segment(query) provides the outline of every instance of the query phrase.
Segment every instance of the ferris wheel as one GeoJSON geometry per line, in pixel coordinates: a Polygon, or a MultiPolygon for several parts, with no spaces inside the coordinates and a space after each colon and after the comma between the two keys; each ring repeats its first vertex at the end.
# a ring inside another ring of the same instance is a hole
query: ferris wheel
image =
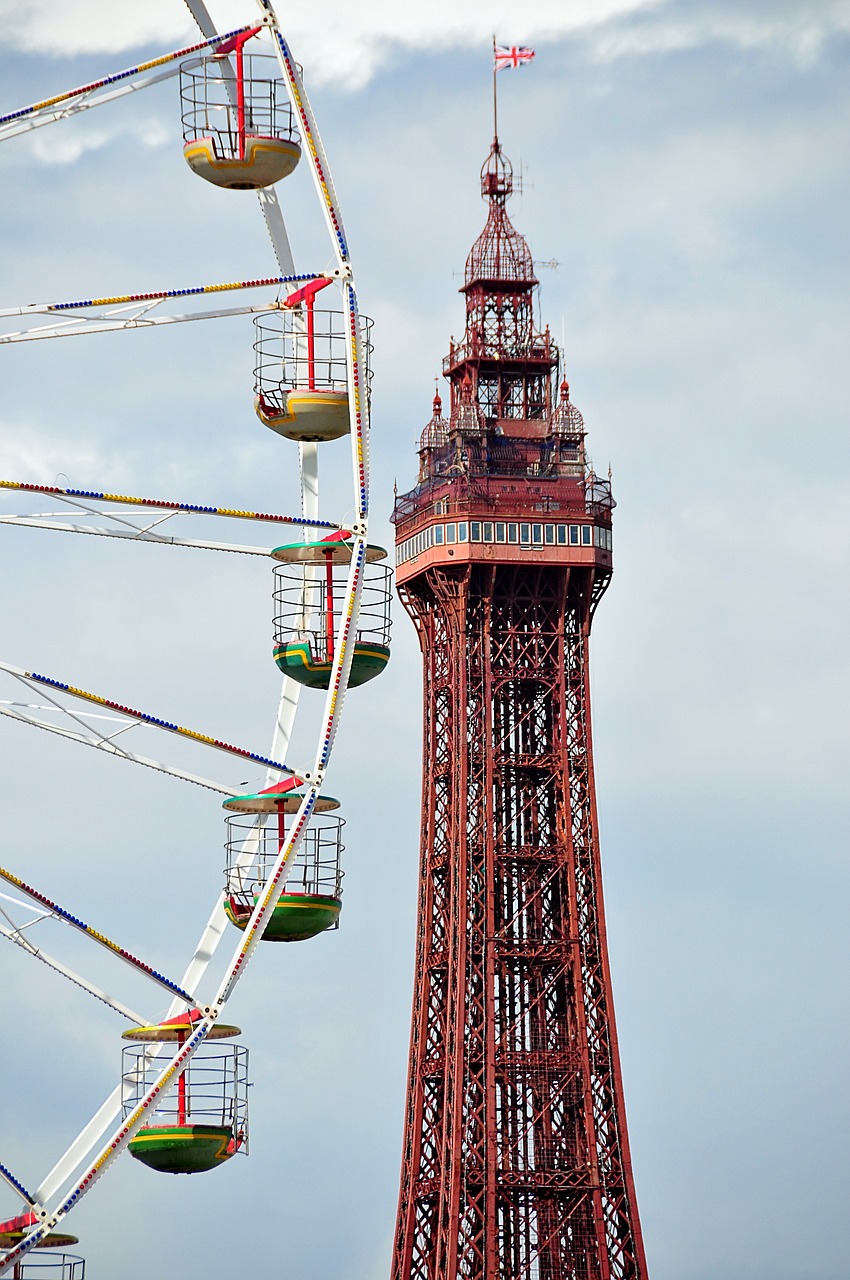
{"type": "MultiPolygon", "coordinates": [[[[0,141],[54,123],[179,76],[185,161],[196,176],[226,191],[255,192],[279,268],[274,276],[234,281],[175,282],[171,288],[23,305],[0,310],[0,345],[236,316],[253,317],[256,415],[282,441],[300,475],[300,510],[288,515],[201,504],[193,493],[169,500],[0,477],[0,490],[26,499],[26,511],[0,514],[0,524],[168,546],[272,559],[273,659],[283,676],[268,753],[231,743],[205,728],[183,726],[161,712],[129,707],[112,691],[87,691],[56,671],[35,671],[0,659],[0,682],[18,695],[0,697],[1,733],[17,721],[216,793],[225,813],[225,884],[210,874],[210,918],[181,973],[165,973],[53,897],[49,885],[30,883],[25,868],[0,866],[0,934],[129,1022],[115,1088],[35,1187],[0,1157],[0,1185],[20,1199],[19,1212],[0,1224],[0,1272],[26,1278],[30,1250],[71,1246],[66,1217],[125,1150],[150,1170],[173,1173],[209,1172],[248,1150],[247,1051],[221,1016],[258,944],[305,941],[337,926],[341,908],[341,803],[322,790],[348,689],[380,675],[389,659],[390,574],[383,549],[368,543],[371,322],[359,310],[348,243],[333,180],[304,84],[270,0],[259,0],[256,22],[218,32],[202,0],[186,0],[201,37],[193,44],[0,117],[0,141]],[[330,247],[330,265],[317,270],[296,268],[275,187],[300,165],[309,168],[330,247]],[[149,982],[150,1002],[137,1012],[44,948],[40,933],[59,924],[149,982]],[[246,791],[136,747],[144,740],[174,743],[261,767],[265,783],[246,791]],[[319,507],[319,457],[350,477],[350,515],[335,519],[319,507]],[[320,703],[316,747],[300,760],[289,759],[301,693],[320,703]],[[270,546],[243,545],[228,531],[247,525],[271,531],[270,546]],[[197,537],[199,521],[211,526],[211,537],[197,537]],[[33,509],[48,498],[51,511],[33,509]]],[[[61,1280],[82,1280],[82,1260],[60,1254],[61,1280]]]]}

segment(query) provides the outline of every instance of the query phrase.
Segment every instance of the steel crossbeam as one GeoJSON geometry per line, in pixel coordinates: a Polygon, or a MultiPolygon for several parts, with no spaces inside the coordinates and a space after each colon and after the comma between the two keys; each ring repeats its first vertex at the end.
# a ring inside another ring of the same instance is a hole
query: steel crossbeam
{"type": "Polygon", "coordinates": [[[539,565],[530,572],[485,566],[468,570],[431,569],[406,583],[401,594],[418,630],[424,658],[424,779],[419,921],[407,1115],[393,1280],[548,1276],[552,1280],[632,1280],[645,1274],[629,1159],[604,934],[590,736],[587,646],[594,592],[590,571],[539,565]]]}

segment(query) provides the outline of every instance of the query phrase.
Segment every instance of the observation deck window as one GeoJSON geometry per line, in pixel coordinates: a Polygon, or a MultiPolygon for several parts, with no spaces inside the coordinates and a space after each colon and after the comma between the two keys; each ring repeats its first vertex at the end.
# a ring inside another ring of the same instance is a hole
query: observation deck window
{"type": "Polygon", "coordinates": [[[612,547],[612,535],[610,529],[600,525],[582,524],[542,524],[534,523],[463,521],[430,526],[398,544],[396,550],[397,563],[401,564],[427,551],[433,547],[468,542],[499,545],[510,544],[528,550],[544,547],[594,547],[611,553],[612,547]]]}

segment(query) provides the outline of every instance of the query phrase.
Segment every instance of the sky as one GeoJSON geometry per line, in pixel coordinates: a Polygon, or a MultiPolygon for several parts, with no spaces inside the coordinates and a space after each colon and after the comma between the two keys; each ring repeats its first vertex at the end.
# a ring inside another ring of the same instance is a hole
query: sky
{"type": "MultiPolygon", "coordinates": [[[[848,1247],[848,840],[847,769],[850,486],[847,410],[850,3],[845,0],[542,0],[534,6],[436,1],[428,6],[328,1],[280,9],[281,24],[304,71],[345,214],[362,310],[375,319],[372,538],[390,546],[393,484],[409,489],[442,357],[463,326],[460,272],[485,219],[477,178],[492,136],[489,40],[534,46],[533,66],[500,75],[499,134],[523,186],[508,210],[539,264],[541,316],[565,348],[567,373],[597,471],[613,470],[615,574],[592,634],[594,738],[610,950],[636,1186],[652,1280],[846,1280],[848,1247]]],[[[251,1050],[251,1153],[210,1174],[172,1180],[124,1158],[72,1215],[90,1277],[223,1277],[244,1268],[306,1279],[378,1280],[388,1274],[399,1172],[415,928],[420,749],[420,664],[412,627],[398,606],[387,673],[349,696],[328,782],[346,820],[345,897],[340,930],[301,945],[260,947],[227,1012],[251,1050]]],[[[295,458],[252,414],[252,322],[247,318],[5,347],[0,355],[0,477],[287,513],[298,508],[295,458]]],[[[0,657],[265,753],[279,686],[270,655],[270,568],[261,560],[5,528],[0,657]]],[[[202,184],[182,162],[178,92],[174,81],[0,147],[0,306],[244,279],[276,271],[254,197],[202,184]]],[[[222,882],[224,823],[216,796],[2,720],[3,863],[168,974],[180,975],[222,882]]],[[[122,1020],[7,943],[0,985],[0,1159],[31,1185],[40,1179],[117,1080],[122,1020]]],[[[179,0],[113,5],[101,0],[6,0],[0,113],[192,42],[192,23],[179,0]]],[[[279,188],[298,267],[323,270],[330,254],[304,168],[279,188]]],[[[158,996],[54,926],[42,944],[128,1000],[157,1007],[158,996]]],[[[259,781],[244,765],[152,737],[147,752],[236,786],[259,781]]],[[[323,509],[331,519],[348,512],[345,445],[322,450],[323,509]]],[[[250,2],[209,5],[221,30],[253,18],[250,2]]],[[[304,699],[295,755],[315,730],[316,704],[304,699]]],[[[18,1211],[12,1194],[0,1191],[0,1217],[18,1211]]]]}

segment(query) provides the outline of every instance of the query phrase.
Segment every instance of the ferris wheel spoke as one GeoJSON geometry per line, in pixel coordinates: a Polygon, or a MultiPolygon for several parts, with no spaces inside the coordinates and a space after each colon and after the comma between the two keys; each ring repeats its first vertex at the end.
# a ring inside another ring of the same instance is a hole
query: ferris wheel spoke
{"type": "MultiPolygon", "coordinates": [[[[284,763],[165,720],[115,702],[102,696],[38,673],[30,672],[0,661],[0,669],[18,680],[34,692],[39,692],[53,703],[57,710],[73,715],[60,700],[63,696],[109,708],[127,717],[126,728],[146,725],[209,746],[219,751],[264,765],[284,775],[298,776],[301,772],[284,763]]],[[[12,708],[0,706],[0,711],[8,714],[12,708]]]]}
{"type": "Polygon", "coordinates": [[[32,1206],[37,1202],[23,1185],[1,1161],[0,1164],[0,1179],[8,1185],[15,1193],[19,1195],[32,1206]]]}
{"type": "Polygon", "coordinates": [[[155,303],[135,314],[122,316],[117,314],[130,308],[119,308],[117,313],[109,313],[102,316],[79,316],[66,321],[43,325],[36,325],[0,335],[0,344],[7,344],[117,332],[147,330],[162,326],[259,314],[277,309],[275,304],[270,304],[220,309],[170,315],[149,315],[155,303]]]}
{"type": "Polygon", "coordinates": [[[302,285],[318,279],[335,279],[336,275],[323,272],[305,273],[248,279],[243,281],[227,282],[134,293],[112,295],[96,298],[67,301],[28,304],[24,306],[0,309],[0,319],[40,314],[48,314],[137,303],[148,305],[169,299],[236,291],[253,288],[286,285],[302,285]]]}
{"type": "Polygon", "coordinates": [[[239,316],[278,310],[277,302],[175,314],[151,315],[153,309],[175,299],[184,299],[257,288],[286,287],[289,293],[298,286],[319,279],[333,280],[337,276],[324,273],[307,273],[293,276],[282,275],[215,284],[63,302],[39,303],[0,310],[0,320],[22,319],[28,323],[27,327],[0,335],[0,344],[123,330],[151,328],[160,325],[239,316]],[[46,315],[67,317],[49,324],[34,324],[35,318],[46,315]]]}
{"type": "MultiPolygon", "coordinates": [[[[266,523],[306,526],[337,531],[343,528],[338,522],[318,519],[317,508],[299,516],[250,511],[233,507],[214,506],[89,490],[66,488],[0,479],[0,490],[48,495],[82,512],[111,516],[108,509],[110,504],[132,504],[130,511],[119,513],[122,518],[143,511],[155,512],[171,517],[180,516],[212,516],[266,523]],[[107,510],[103,511],[93,503],[106,504],[107,510]]],[[[315,450],[315,446],[306,445],[302,448],[315,450]]],[[[45,514],[37,518],[52,518],[45,514]]]]}
{"type": "Polygon", "coordinates": [[[173,546],[235,554],[242,554],[269,557],[270,548],[166,536],[144,529],[136,530],[87,526],[62,522],[54,517],[29,517],[0,515],[0,524],[21,527],[28,527],[51,531],[123,539],[135,542],[146,542],[164,546],[173,546]]]}
{"type": "Polygon", "coordinates": [[[201,41],[142,63],[135,67],[111,74],[80,87],[69,90],[42,101],[0,116],[0,141],[39,126],[67,118],[76,113],[115,99],[178,74],[179,67],[172,67],[168,70],[141,80],[133,79],[147,71],[173,63],[179,59],[226,41],[251,30],[249,25],[217,35],[213,29],[205,33],[208,37],[201,41]]]}
{"type": "Polygon", "coordinates": [[[41,947],[30,942],[20,929],[14,927],[10,929],[0,924],[0,934],[38,960],[122,1016],[139,1025],[145,1025],[147,1020],[116,999],[85,979],[79,974],[50,955],[41,947]]]}
{"type": "MultiPolygon", "coordinates": [[[[225,796],[233,794],[233,785],[229,786],[166,764],[155,759],[127,750],[113,741],[117,733],[107,736],[94,733],[78,733],[61,725],[41,719],[33,712],[38,711],[46,712],[57,711],[57,707],[32,707],[25,704],[0,703],[0,714],[24,724],[46,731],[74,742],[100,750],[116,758],[160,772],[177,780],[193,784],[225,796]]],[[[138,722],[121,722],[114,718],[109,718],[119,725],[118,733],[137,727],[138,722]]]]}
{"type": "Polygon", "coordinates": [[[295,267],[287,230],[278,199],[274,187],[258,189],[257,194],[258,200],[275,254],[279,269],[285,275],[294,274],[295,267]]]}
{"type": "MultiPolygon", "coordinates": [[[[169,992],[172,997],[176,996],[194,1006],[193,997],[177,984],[60,905],[43,894],[7,869],[0,866],[0,878],[37,903],[53,918],[66,924],[118,958],[122,962],[169,992]]],[[[31,946],[19,932],[21,945],[31,946]]]]}
{"type": "Polygon", "coordinates": [[[40,109],[37,114],[20,119],[5,117],[10,122],[0,126],[0,141],[15,137],[41,127],[68,119],[89,109],[115,100],[177,76],[179,72],[179,67],[173,67],[160,73],[131,81],[111,91],[87,94],[58,107],[40,109]]]}

